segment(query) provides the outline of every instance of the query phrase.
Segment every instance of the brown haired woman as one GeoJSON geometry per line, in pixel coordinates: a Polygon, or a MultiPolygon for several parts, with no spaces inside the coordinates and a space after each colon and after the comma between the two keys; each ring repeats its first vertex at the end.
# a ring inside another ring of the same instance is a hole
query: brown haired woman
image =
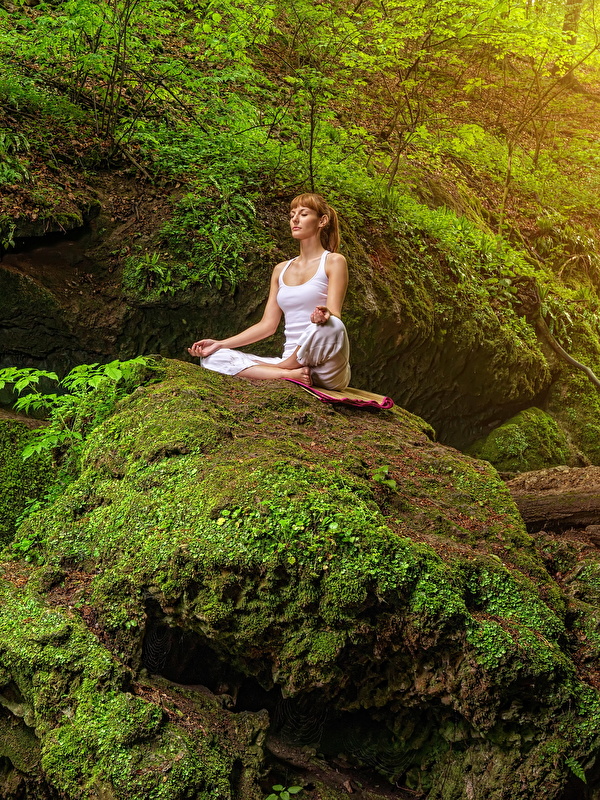
{"type": "Polygon", "coordinates": [[[350,382],[349,347],[346,329],[341,319],[341,311],[348,284],[348,271],[346,259],[336,251],[339,244],[339,232],[336,212],[319,194],[310,193],[297,196],[290,204],[290,224],[292,237],[300,242],[300,256],[278,264],[272,272],[269,297],[261,320],[240,333],[223,340],[201,339],[187,349],[192,356],[200,357],[202,366],[222,373],[256,379],[291,379],[336,390],[344,389],[350,382]],[[234,349],[257,342],[274,334],[283,314],[285,318],[285,348],[281,358],[262,357],[244,353],[234,349]]]}

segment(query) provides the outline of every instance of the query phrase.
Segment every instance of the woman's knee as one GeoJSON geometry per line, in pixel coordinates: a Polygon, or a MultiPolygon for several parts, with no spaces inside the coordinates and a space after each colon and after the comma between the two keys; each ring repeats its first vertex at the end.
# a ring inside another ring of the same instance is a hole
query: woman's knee
{"type": "Polygon", "coordinates": [[[326,325],[335,330],[345,330],[345,326],[342,320],[338,317],[331,315],[327,321],[326,325]]]}

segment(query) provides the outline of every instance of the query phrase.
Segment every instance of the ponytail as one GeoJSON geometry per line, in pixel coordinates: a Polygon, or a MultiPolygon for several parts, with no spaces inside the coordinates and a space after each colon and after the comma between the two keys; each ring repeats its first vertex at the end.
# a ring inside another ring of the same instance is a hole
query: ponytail
{"type": "Polygon", "coordinates": [[[337,213],[333,207],[327,204],[328,211],[326,212],[329,218],[329,222],[327,224],[321,231],[320,237],[322,246],[327,250],[334,252],[338,251],[340,242],[339,225],[337,213]]]}

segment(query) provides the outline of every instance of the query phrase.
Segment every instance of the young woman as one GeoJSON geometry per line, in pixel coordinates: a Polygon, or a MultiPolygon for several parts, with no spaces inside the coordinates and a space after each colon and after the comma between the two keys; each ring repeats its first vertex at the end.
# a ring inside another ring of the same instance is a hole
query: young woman
{"type": "Polygon", "coordinates": [[[190,355],[201,358],[202,366],[222,373],[256,379],[291,379],[340,391],[350,382],[349,347],[346,329],[341,319],[341,311],[348,284],[348,271],[346,259],[336,251],[339,244],[339,232],[336,212],[319,194],[309,193],[297,196],[290,204],[290,225],[292,237],[300,243],[300,255],[276,266],[272,273],[269,296],[261,321],[239,333],[224,340],[201,339],[188,348],[190,355]],[[271,336],[277,329],[283,313],[285,320],[285,348],[281,358],[262,357],[240,352],[234,348],[251,344],[271,336]]]}

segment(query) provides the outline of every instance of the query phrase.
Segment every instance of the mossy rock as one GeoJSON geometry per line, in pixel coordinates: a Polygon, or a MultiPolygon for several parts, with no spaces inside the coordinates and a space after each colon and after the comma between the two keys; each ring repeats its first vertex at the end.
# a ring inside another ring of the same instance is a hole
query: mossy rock
{"type": "MultiPolygon", "coordinates": [[[[332,409],[285,382],[251,384],[178,362],[164,362],[164,380],[138,389],[118,404],[114,414],[91,433],[83,449],[80,475],[54,504],[25,521],[18,535],[34,542],[43,565],[31,586],[47,586],[44,575],[89,576],[77,600],[135,675],[142,667],[177,683],[202,684],[228,698],[239,715],[263,706],[271,709],[271,734],[281,733],[281,719],[292,718],[292,736],[305,729],[305,716],[317,731],[310,743],[324,759],[344,753],[354,766],[377,769],[387,779],[447,800],[469,795],[471,785],[492,799],[557,797],[571,774],[568,757],[589,766],[600,740],[600,698],[578,675],[577,661],[568,645],[567,601],[538,554],[506,489],[493,468],[433,442],[429,426],[401,409],[377,413],[355,409],[332,409]]],[[[68,744],[69,767],[41,758],[47,777],[74,797],[92,778],[114,788],[117,777],[108,762],[94,763],[78,734],[68,744]]],[[[97,733],[82,723],[86,743],[97,733]]],[[[106,740],[107,751],[122,744],[106,740]]]]}
{"type": "MultiPolygon", "coordinates": [[[[584,374],[578,371],[573,372],[564,374],[560,381],[554,385],[550,396],[549,409],[569,436],[574,445],[589,463],[600,466],[600,392],[588,379],[584,374]]],[[[600,371],[596,366],[596,375],[600,371]]]]}
{"type": "Polygon", "coordinates": [[[246,776],[246,797],[259,797],[257,760],[265,730],[265,714],[242,714],[238,720],[226,719],[217,702],[207,697],[192,703],[182,694],[159,687],[132,683],[130,672],[104,648],[76,615],[46,606],[28,590],[16,588],[9,580],[0,579],[0,705],[5,707],[0,719],[0,756],[8,759],[11,769],[0,777],[2,797],[28,796],[113,800],[184,800],[191,797],[231,797],[230,777],[235,762],[237,771],[246,776]],[[186,724],[186,713],[196,720],[195,732],[186,724]]]}
{"type": "Polygon", "coordinates": [[[398,403],[427,420],[435,429],[441,441],[463,449],[480,436],[490,418],[505,419],[544,392],[552,382],[549,365],[532,328],[507,304],[498,315],[496,300],[481,274],[479,253],[475,248],[460,264],[461,279],[457,280],[455,268],[441,243],[416,227],[408,227],[404,234],[382,236],[374,225],[367,243],[360,232],[345,229],[345,248],[350,262],[351,278],[345,314],[349,331],[355,384],[390,394],[398,403]]]}
{"type": "Polygon", "coordinates": [[[8,415],[0,419],[0,544],[6,544],[14,537],[16,521],[28,503],[39,499],[54,479],[54,469],[49,454],[35,455],[24,461],[21,453],[32,435],[31,424],[8,415]]]}
{"type": "Polygon", "coordinates": [[[575,456],[563,432],[551,416],[539,408],[532,407],[517,414],[493,430],[485,437],[474,443],[467,452],[474,457],[486,460],[502,472],[524,472],[573,463],[575,456]]]}

